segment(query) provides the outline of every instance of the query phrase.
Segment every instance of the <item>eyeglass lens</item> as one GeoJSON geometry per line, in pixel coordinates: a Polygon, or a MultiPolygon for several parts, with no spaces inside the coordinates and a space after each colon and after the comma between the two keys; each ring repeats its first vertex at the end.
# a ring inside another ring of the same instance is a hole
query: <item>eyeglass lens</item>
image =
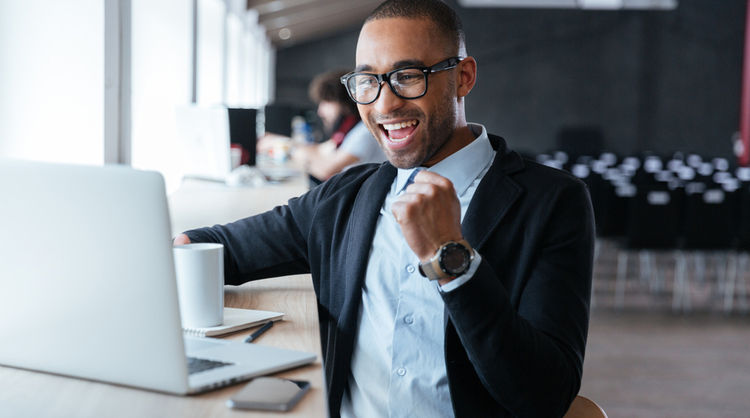
{"type": "MultiPolygon", "coordinates": [[[[426,86],[425,74],[420,69],[404,69],[391,74],[388,82],[399,96],[407,99],[416,98],[424,94],[426,86]]],[[[348,81],[348,87],[353,97],[357,102],[366,103],[374,101],[380,90],[381,86],[376,77],[371,75],[363,74],[351,77],[348,81]]]]}

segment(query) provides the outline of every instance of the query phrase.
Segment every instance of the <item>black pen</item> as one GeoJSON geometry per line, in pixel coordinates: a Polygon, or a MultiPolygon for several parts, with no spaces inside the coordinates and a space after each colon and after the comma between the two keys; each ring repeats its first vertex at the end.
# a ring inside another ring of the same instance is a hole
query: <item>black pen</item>
{"type": "Polygon", "coordinates": [[[260,336],[273,325],[274,321],[270,321],[264,325],[259,329],[242,341],[245,343],[249,343],[255,340],[256,339],[260,336]]]}

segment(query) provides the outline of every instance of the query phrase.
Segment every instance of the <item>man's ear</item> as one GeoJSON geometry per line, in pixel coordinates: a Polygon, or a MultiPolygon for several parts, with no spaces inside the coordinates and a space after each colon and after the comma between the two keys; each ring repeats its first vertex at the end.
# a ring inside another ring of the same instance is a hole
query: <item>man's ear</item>
{"type": "Polygon", "coordinates": [[[460,62],[457,68],[458,77],[457,92],[458,97],[464,97],[471,91],[476,81],[476,77],[477,67],[475,59],[472,57],[467,57],[460,62]]]}

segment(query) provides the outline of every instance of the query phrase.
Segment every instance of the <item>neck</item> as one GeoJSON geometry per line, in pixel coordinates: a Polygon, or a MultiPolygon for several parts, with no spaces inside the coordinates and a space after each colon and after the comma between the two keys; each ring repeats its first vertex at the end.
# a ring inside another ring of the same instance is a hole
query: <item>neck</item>
{"type": "Polygon", "coordinates": [[[433,157],[424,162],[421,166],[426,167],[431,167],[474,141],[476,138],[468,125],[465,122],[455,130],[449,140],[444,144],[442,148],[437,151],[433,157]]]}

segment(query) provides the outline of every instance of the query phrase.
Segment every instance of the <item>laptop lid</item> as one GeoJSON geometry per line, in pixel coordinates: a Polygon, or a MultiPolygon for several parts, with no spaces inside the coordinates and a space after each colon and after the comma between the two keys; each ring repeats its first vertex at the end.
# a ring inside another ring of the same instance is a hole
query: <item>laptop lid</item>
{"type": "Polygon", "coordinates": [[[4,365],[178,394],[200,392],[257,376],[312,362],[317,357],[313,354],[221,340],[204,339],[187,341],[190,354],[233,364],[227,367],[188,376],[185,345],[181,328],[173,261],[169,215],[163,178],[158,173],[141,171],[119,166],[98,167],[0,160],[0,189],[3,199],[0,209],[0,272],[0,336],[0,365],[4,365]]]}
{"type": "Polygon", "coordinates": [[[176,118],[178,137],[178,142],[186,176],[191,177],[223,182],[232,171],[231,156],[230,119],[228,110],[225,106],[209,107],[193,106],[181,106],[176,108],[176,118]]]}
{"type": "Polygon", "coordinates": [[[189,391],[172,259],[170,222],[163,179],[158,173],[137,171],[118,166],[92,167],[17,161],[0,161],[0,190],[4,198],[0,210],[0,227],[3,237],[0,244],[0,333],[4,337],[0,349],[0,364],[145,388],[182,393],[189,391]]]}

